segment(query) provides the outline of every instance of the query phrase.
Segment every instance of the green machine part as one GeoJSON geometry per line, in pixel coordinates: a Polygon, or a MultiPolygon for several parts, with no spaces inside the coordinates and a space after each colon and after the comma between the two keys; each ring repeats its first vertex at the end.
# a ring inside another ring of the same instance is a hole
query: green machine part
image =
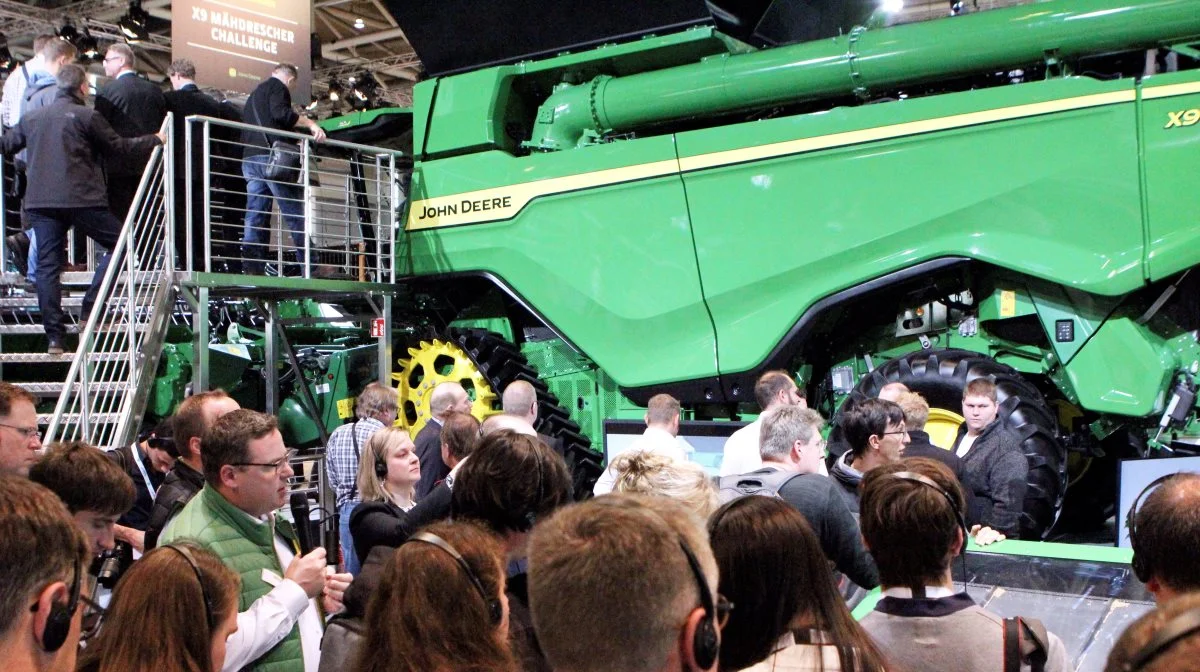
{"type": "Polygon", "coordinates": [[[1200,70],[1113,80],[1071,76],[866,105],[846,104],[855,94],[1076,56],[1174,45],[1200,37],[1200,3],[1195,0],[1050,0],[1040,3],[755,52],[704,29],[422,82],[414,92],[415,156],[410,205],[396,255],[404,276],[487,276],[588,357],[619,390],[644,390],[667,384],[686,386],[693,402],[748,402],[747,378],[762,367],[794,364],[776,357],[805,318],[863,287],[946,263],[971,263],[978,278],[990,273],[1045,287],[1030,302],[1049,336],[1059,320],[1075,314],[1078,340],[1050,345],[1056,361],[1026,365],[1024,371],[1058,368],[1057,380],[1093,411],[1140,415],[1160,409],[1164,382],[1191,362],[1171,334],[1112,311],[1153,282],[1172,277],[1200,262],[1200,191],[1186,187],[1200,154],[1200,124],[1184,124],[1186,110],[1200,107],[1200,70]],[[828,98],[830,108],[745,121],[722,114],[828,98]],[[1151,373],[1134,382],[1111,373],[1110,357],[1127,347],[1151,373]],[[1136,403],[1109,394],[1136,382],[1136,403]],[[523,145],[504,129],[528,127],[523,145]]]}
{"type": "Polygon", "coordinates": [[[288,446],[305,447],[320,445],[322,436],[316,422],[323,424],[327,434],[354,415],[354,398],[365,385],[377,379],[378,345],[372,344],[357,347],[322,352],[322,357],[327,357],[328,364],[318,371],[305,372],[305,381],[317,405],[317,419],[308,411],[299,392],[294,393],[282,401],[277,415],[281,433],[288,446]]]}

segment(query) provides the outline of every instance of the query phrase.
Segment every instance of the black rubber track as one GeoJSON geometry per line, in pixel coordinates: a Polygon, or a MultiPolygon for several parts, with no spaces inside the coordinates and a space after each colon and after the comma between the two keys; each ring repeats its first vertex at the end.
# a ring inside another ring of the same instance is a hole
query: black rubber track
{"type": "Polygon", "coordinates": [[[575,499],[583,499],[590,496],[595,483],[603,471],[599,454],[592,450],[590,439],[582,433],[577,423],[570,419],[568,412],[539,377],[536,369],[530,365],[517,346],[507,341],[499,334],[482,329],[451,329],[450,340],[462,348],[471,359],[496,393],[500,394],[512,382],[524,379],[536,389],[538,404],[538,418],[534,428],[539,432],[561,440],[567,465],[572,475],[575,499]]]}
{"type": "Polygon", "coordinates": [[[962,394],[967,383],[982,376],[996,383],[1000,421],[1022,439],[1022,447],[1030,467],[1021,525],[1021,539],[1044,539],[1062,511],[1067,482],[1067,453],[1056,438],[1058,430],[1056,416],[1040,392],[1014,369],[978,353],[962,350],[945,349],[915,352],[889,361],[861,379],[852,394],[852,399],[874,398],[882,386],[890,382],[900,382],[924,397],[931,407],[946,409],[961,414],[962,394]]]}

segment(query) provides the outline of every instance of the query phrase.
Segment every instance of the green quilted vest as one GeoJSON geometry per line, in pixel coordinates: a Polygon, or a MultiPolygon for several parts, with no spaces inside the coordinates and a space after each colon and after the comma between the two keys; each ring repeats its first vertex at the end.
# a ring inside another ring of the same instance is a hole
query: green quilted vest
{"type": "MultiPolygon", "coordinates": [[[[283,573],[275,552],[271,526],[257,524],[207,484],[180,512],[165,529],[159,541],[160,546],[178,540],[191,540],[212,551],[241,576],[241,591],[239,601],[239,612],[244,611],[256,600],[270,592],[272,586],[262,580],[262,571],[266,569],[281,577],[283,573]]],[[[282,641],[245,669],[257,672],[303,672],[304,666],[298,626],[293,625],[291,631],[282,641]]],[[[289,521],[276,516],[276,529],[295,548],[295,534],[289,521]]]]}

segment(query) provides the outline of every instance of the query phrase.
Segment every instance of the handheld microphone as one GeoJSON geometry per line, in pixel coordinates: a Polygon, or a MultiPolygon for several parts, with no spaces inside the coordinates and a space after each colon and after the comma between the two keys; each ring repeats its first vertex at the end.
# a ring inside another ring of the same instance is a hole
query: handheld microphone
{"type": "Polygon", "coordinates": [[[311,532],[310,509],[307,494],[297,492],[290,495],[290,507],[294,522],[294,528],[296,532],[302,555],[306,555],[314,549],[314,545],[311,532]]]}

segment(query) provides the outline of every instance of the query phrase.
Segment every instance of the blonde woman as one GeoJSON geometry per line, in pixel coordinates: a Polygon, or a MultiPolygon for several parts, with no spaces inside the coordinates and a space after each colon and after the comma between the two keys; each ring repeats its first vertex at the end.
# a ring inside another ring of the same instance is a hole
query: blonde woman
{"type": "Polygon", "coordinates": [[[355,509],[350,522],[350,531],[358,557],[365,558],[371,548],[392,536],[391,532],[415,504],[415,489],[421,475],[420,464],[412,441],[406,431],[391,426],[376,431],[364,446],[359,465],[357,483],[362,503],[355,509]]]}
{"type": "Polygon", "coordinates": [[[616,476],[612,492],[629,492],[665,496],[681,502],[705,519],[719,506],[717,490],[712,480],[698,464],[676,460],[670,456],[644,451],[633,451],[618,456],[613,462],[611,468],[616,476]]]}

